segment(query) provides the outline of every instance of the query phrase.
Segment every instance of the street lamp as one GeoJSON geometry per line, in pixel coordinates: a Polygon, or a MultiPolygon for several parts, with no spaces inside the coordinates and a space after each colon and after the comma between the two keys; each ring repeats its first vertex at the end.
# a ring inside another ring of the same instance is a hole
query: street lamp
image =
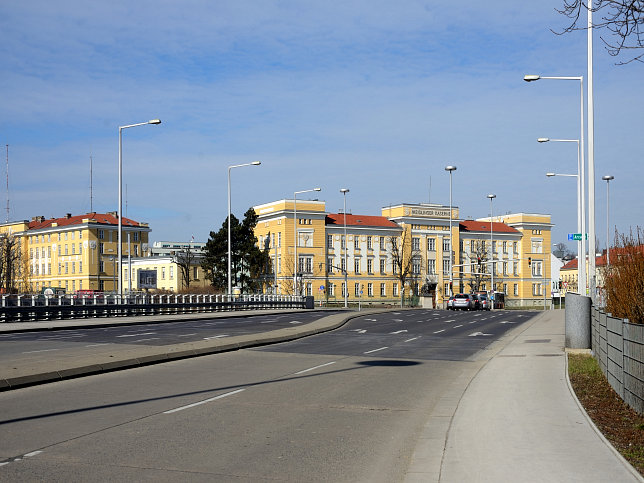
{"type": "Polygon", "coordinates": [[[118,165],[118,240],[117,254],[119,270],[118,277],[118,289],[119,300],[122,295],[122,272],[121,268],[122,264],[122,131],[125,129],[150,124],[161,124],[161,120],[157,119],[153,119],[146,122],[132,124],[123,126],[119,126],[119,142],[118,165]]]}
{"type": "Polygon", "coordinates": [[[584,263],[579,262],[579,286],[585,289],[587,280],[586,265],[585,261],[586,257],[586,219],[585,214],[586,210],[585,199],[585,183],[583,182],[585,178],[585,168],[583,163],[581,162],[582,156],[579,140],[567,139],[561,139],[537,138],[538,143],[553,142],[573,142],[577,143],[578,158],[577,181],[577,229],[581,234],[581,240],[578,241],[578,261],[584,260],[584,263]]]}
{"type": "Polygon", "coordinates": [[[608,269],[610,263],[609,252],[610,248],[609,231],[609,191],[609,187],[610,181],[614,179],[614,176],[610,175],[606,175],[601,178],[607,182],[607,194],[606,221],[606,256],[607,254],[606,265],[608,269]]]}
{"type": "MultiPolygon", "coordinates": [[[[582,190],[585,183],[584,137],[584,87],[583,76],[554,76],[524,75],[524,81],[530,82],[542,79],[567,80],[580,81],[580,161],[579,163],[581,167],[579,180],[582,190]]],[[[594,287],[595,267],[594,254],[595,250],[594,203],[594,170],[593,163],[590,163],[588,175],[589,183],[589,227],[590,249],[591,256],[589,257],[590,269],[590,277],[591,295],[594,301],[594,287]]],[[[584,277],[583,284],[581,279],[582,271],[580,271],[580,284],[583,290],[582,295],[586,295],[585,272],[586,271],[585,232],[585,193],[583,193],[582,202],[584,209],[582,213],[582,218],[584,230],[582,233],[582,245],[583,273],[584,277]]],[[[592,148],[592,135],[589,135],[590,140],[589,153],[592,148]]]]}
{"type": "Polygon", "coordinates": [[[262,163],[259,161],[254,161],[254,162],[235,165],[228,166],[228,234],[228,264],[227,268],[228,288],[228,296],[230,297],[232,294],[231,267],[231,199],[231,169],[248,166],[257,166],[262,163]]]}
{"type": "Polygon", "coordinates": [[[491,263],[491,287],[492,309],[494,306],[494,271],[495,265],[494,261],[493,240],[493,200],[497,196],[494,194],[488,194],[487,196],[490,200],[490,251],[491,255],[490,259],[491,263]]]}
{"type": "Polygon", "coordinates": [[[296,297],[299,291],[297,284],[297,279],[298,267],[299,263],[297,253],[298,242],[297,229],[298,222],[297,215],[297,200],[296,198],[297,194],[305,193],[310,192],[317,192],[321,191],[321,188],[316,188],[312,189],[304,190],[294,192],[294,293],[296,297]]]}
{"type": "Polygon", "coordinates": [[[456,166],[448,165],[444,169],[449,172],[450,182],[450,220],[449,224],[450,228],[450,285],[450,291],[449,296],[453,295],[453,255],[452,222],[452,172],[458,168],[456,166]]]}
{"type": "Polygon", "coordinates": [[[344,198],[343,212],[344,216],[344,272],[345,283],[344,298],[344,307],[347,308],[348,306],[348,275],[347,256],[348,246],[347,242],[346,219],[346,194],[351,190],[344,188],[340,189],[340,191],[343,194],[344,198]]]}

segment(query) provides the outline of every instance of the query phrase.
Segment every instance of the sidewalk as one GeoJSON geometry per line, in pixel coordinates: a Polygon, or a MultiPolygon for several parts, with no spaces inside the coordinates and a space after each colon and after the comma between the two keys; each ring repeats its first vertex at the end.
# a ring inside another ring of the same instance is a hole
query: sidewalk
{"type": "Polygon", "coordinates": [[[564,311],[555,310],[542,313],[530,322],[515,329],[504,342],[491,350],[491,354],[483,359],[471,380],[465,373],[461,381],[456,381],[452,397],[457,400],[459,384],[462,396],[450,418],[447,413],[433,415],[423,435],[425,446],[419,445],[407,481],[474,482],[604,482],[629,482],[644,481],[630,465],[600,435],[578,404],[567,379],[564,346],[564,311]],[[427,453],[429,447],[441,455],[427,453]]]}

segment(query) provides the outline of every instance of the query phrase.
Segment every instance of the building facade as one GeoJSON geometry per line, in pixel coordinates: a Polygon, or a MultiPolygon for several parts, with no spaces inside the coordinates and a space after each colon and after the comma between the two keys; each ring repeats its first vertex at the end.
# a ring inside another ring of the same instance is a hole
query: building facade
{"type": "Polygon", "coordinates": [[[123,269],[123,282],[124,292],[157,291],[165,291],[178,292],[185,289],[196,288],[203,289],[209,287],[210,283],[205,277],[201,264],[203,257],[196,257],[190,260],[190,264],[186,263],[184,269],[178,261],[177,256],[158,256],[133,258],[129,260],[124,258],[123,269]]]}
{"type": "MultiPolygon", "coordinates": [[[[102,214],[95,213],[73,216],[68,213],[65,217],[46,219],[42,217],[35,217],[30,221],[21,221],[0,225],[0,236],[12,236],[19,240],[22,266],[16,288],[21,292],[39,292],[46,288],[55,288],[71,292],[80,290],[109,291],[117,291],[117,275],[118,219],[115,212],[102,214]]],[[[122,222],[123,237],[122,250],[124,261],[130,253],[135,257],[140,256],[147,248],[150,229],[147,224],[124,218],[122,222]]]]}
{"type": "Polygon", "coordinates": [[[341,303],[345,296],[353,303],[398,303],[401,295],[430,297],[436,306],[442,306],[451,293],[491,290],[494,273],[494,290],[502,295],[506,305],[527,306],[550,304],[550,274],[549,253],[551,224],[549,215],[517,213],[495,217],[491,226],[489,218],[460,221],[458,208],[435,204],[401,204],[383,208],[380,216],[326,213],[324,201],[281,200],[254,207],[258,220],[255,232],[261,248],[269,250],[275,272],[271,291],[286,294],[296,293],[314,296],[316,300],[341,303]]]}

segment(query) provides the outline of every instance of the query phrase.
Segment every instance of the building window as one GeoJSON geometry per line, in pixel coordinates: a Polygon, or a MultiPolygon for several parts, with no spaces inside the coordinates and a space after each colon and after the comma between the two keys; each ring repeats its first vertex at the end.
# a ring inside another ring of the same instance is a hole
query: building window
{"type": "Polygon", "coordinates": [[[355,258],[354,263],[355,272],[356,274],[360,273],[360,258],[355,258]]]}
{"type": "Polygon", "coordinates": [[[367,259],[367,272],[368,274],[372,274],[373,272],[373,260],[371,259],[367,259]]]}
{"type": "Polygon", "coordinates": [[[415,257],[412,261],[412,273],[415,275],[419,275],[421,272],[421,259],[417,257],[415,257]]]}
{"type": "Polygon", "coordinates": [[[385,297],[386,295],[386,284],[384,283],[380,283],[380,295],[381,297],[385,297]]]}
{"type": "Polygon", "coordinates": [[[72,272],[70,273],[75,274],[75,262],[72,262],[72,272]]]}
{"type": "Polygon", "coordinates": [[[436,260],[432,259],[428,259],[427,264],[427,271],[428,275],[435,275],[436,273],[436,260]]]}
{"type": "Polygon", "coordinates": [[[362,295],[361,290],[360,283],[355,283],[354,286],[354,293],[355,297],[359,297],[362,295]]]}
{"type": "Polygon", "coordinates": [[[398,283],[394,282],[393,285],[393,296],[395,296],[395,297],[399,295],[398,287],[398,283]]]}
{"type": "Polygon", "coordinates": [[[327,270],[329,274],[332,274],[333,272],[333,258],[328,258],[327,261],[327,270]]]}
{"type": "Polygon", "coordinates": [[[380,273],[382,273],[382,274],[386,273],[386,259],[382,259],[382,257],[379,261],[380,265],[380,273]]]}
{"type": "Polygon", "coordinates": [[[418,237],[412,237],[412,250],[420,250],[420,238],[418,237]]]}
{"type": "Polygon", "coordinates": [[[103,229],[99,229],[98,232],[98,239],[102,240],[103,238],[104,240],[104,231],[103,229]]]}
{"type": "Polygon", "coordinates": [[[193,267],[193,280],[198,280],[198,267],[193,267]]]}
{"type": "Polygon", "coordinates": [[[445,296],[449,296],[450,295],[449,282],[444,284],[444,292],[445,296]]]}
{"type": "Polygon", "coordinates": [[[435,251],[436,249],[435,238],[429,238],[427,239],[428,247],[428,251],[435,251]]]}
{"type": "Polygon", "coordinates": [[[381,251],[384,251],[386,249],[386,245],[385,238],[386,237],[382,236],[380,237],[379,238],[379,243],[380,247],[379,247],[381,251]]]}
{"type": "Polygon", "coordinates": [[[65,264],[65,274],[68,274],[69,272],[69,264],[67,261],[65,264]]]}
{"type": "Polygon", "coordinates": [[[368,283],[367,287],[368,289],[368,297],[373,297],[373,283],[368,283]]]}
{"type": "Polygon", "coordinates": [[[278,248],[281,247],[281,235],[282,235],[280,231],[278,234],[278,248]]]}
{"type": "MultiPolygon", "coordinates": [[[[102,261],[99,261],[99,271],[100,273],[104,273],[105,272],[104,265],[104,261],[100,260],[102,261]]],[[[60,263],[59,265],[59,275],[60,273],[60,263]]]]}
{"type": "Polygon", "coordinates": [[[359,248],[360,250],[359,241],[359,236],[354,236],[354,249],[358,250],[359,248]]]}
{"type": "Polygon", "coordinates": [[[503,283],[503,293],[507,294],[507,290],[508,288],[507,283],[503,283]]]}
{"type": "Polygon", "coordinates": [[[531,244],[531,252],[534,253],[543,253],[542,249],[543,245],[543,240],[539,239],[532,239],[531,244]]]}
{"type": "Polygon", "coordinates": [[[346,286],[346,285],[343,281],[342,284],[342,297],[344,297],[347,295],[346,286]]]}
{"type": "Polygon", "coordinates": [[[341,237],[341,249],[346,249],[346,240],[343,234],[341,237]]]}
{"type": "Polygon", "coordinates": [[[79,269],[78,267],[78,269],[79,273],[82,273],[82,261],[79,261],[78,264],[79,269]]]}
{"type": "Polygon", "coordinates": [[[104,244],[103,242],[99,242],[99,252],[100,254],[104,254],[105,250],[104,248],[104,244]]]}
{"type": "Polygon", "coordinates": [[[341,260],[341,268],[342,272],[346,272],[346,258],[343,257],[341,260]]]}
{"type": "Polygon", "coordinates": [[[450,239],[448,238],[443,238],[443,251],[445,251],[449,252],[450,250],[450,239]]]}
{"type": "MultiPolygon", "coordinates": [[[[52,273],[51,267],[51,263],[48,263],[48,275],[51,275],[52,273]]],[[[80,263],[82,263],[81,261],[80,263]]]]}
{"type": "Polygon", "coordinates": [[[136,230],[133,234],[133,239],[136,243],[139,239],[139,232],[136,232],[136,230]]]}
{"type": "Polygon", "coordinates": [[[507,275],[508,273],[507,269],[508,264],[507,262],[503,262],[503,275],[507,275]]]}
{"type": "Polygon", "coordinates": [[[72,251],[72,255],[76,254],[75,253],[75,246],[73,243],[71,246],[72,251]]]}
{"type": "Polygon", "coordinates": [[[538,296],[542,295],[542,284],[540,283],[534,283],[532,284],[533,292],[533,296],[538,296]]]}
{"type": "Polygon", "coordinates": [[[165,267],[162,267],[161,279],[164,280],[165,280],[166,271],[165,267]]]}
{"type": "Polygon", "coordinates": [[[532,276],[541,276],[542,274],[542,262],[540,261],[534,261],[533,259],[532,264],[532,276]]]}
{"type": "Polygon", "coordinates": [[[335,284],[333,283],[328,283],[328,292],[329,296],[334,297],[335,297],[335,284]]]}
{"type": "Polygon", "coordinates": [[[312,273],[313,262],[313,258],[309,256],[302,256],[304,257],[299,257],[298,270],[301,273],[312,273]]]}
{"type": "Polygon", "coordinates": [[[513,275],[518,276],[518,262],[513,262],[513,275]]]}
{"type": "Polygon", "coordinates": [[[443,260],[443,273],[445,274],[449,274],[450,270],[450,259],[448,258],[444,259],[443,260]]]}
{"type": "Polygon", "coordinates": [[[68,255],[68,246],[69,245],[65,244],[65,255],[68,255]]]}
{"type": "Polygon", "coordinates": [[[170,280],[173,280],[174,278],[174,266],[170,266],[169,269],[169,276],[170,280]]]}
{"type": "Polygon", "coordinates": [[[312,284],[311,282],[307,282],[305,288],[307,297],[308,296],[312,296],[312,284]]]}
{"type": "Polygon", "coordinates": [[[372,236],[367,236],[367,249],[372,250],[373,248],[372,236]]]}
{"type": "Polygon", "coordinates": [[[332,249],[333,247],[333,235],[327,235],[327,248],[332,249]]]}
{"type": "Polygon", "coordinates": [[[507,254],[508,252],[507,247],[508,249],[507,245],[507,241],[503,241],[502,244],[502,249],[504,254],[507,254]]]}

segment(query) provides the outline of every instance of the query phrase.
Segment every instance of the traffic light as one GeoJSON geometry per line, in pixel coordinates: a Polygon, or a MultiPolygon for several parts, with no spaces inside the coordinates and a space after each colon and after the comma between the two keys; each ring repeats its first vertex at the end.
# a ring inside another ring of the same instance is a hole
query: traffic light
{"type": "Polygon", "coordinates": [[[477,262],[479,266],[481,263],[481,257],[479,257],[481,256],[477,257],[477,262]]]}
{"type": "Polygon", "coordinates": [[[528,265],[531,266],[531,261],[532,261],[531,257],[528,257],[528,265]]]}
{"type": "Polygon", "coordinates": [[[562,282],[560,281],[558,281],[558,289],[562,289],[562,282]]]}

